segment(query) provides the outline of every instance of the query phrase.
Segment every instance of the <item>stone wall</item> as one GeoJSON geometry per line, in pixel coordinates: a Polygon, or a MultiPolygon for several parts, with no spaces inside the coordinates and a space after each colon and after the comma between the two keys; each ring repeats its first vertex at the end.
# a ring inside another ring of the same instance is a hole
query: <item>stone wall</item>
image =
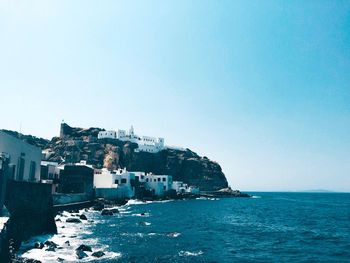
{"type": "Polygon", "coordinates": [[[75,203],[83,202],[87,201],[91,201],[94,199],[90,196],[92,195],[80,194],[53,194],[53,204],[56,205],[61,205],[75,203]]]}
{"type": "Polygon", "coordinates": [[[51,185],[38,183],[26,182],[21,182],[9,180],[7,186],[7,190],[5,204],[11,215],[11,221],[8,229],[10,238],[14,240],[15,246],[19,246],[20,242],[28,239],[33,236],[45,233],[57,233],[57,231],[54,219],[53,205],[51,191],[51,185]]]}

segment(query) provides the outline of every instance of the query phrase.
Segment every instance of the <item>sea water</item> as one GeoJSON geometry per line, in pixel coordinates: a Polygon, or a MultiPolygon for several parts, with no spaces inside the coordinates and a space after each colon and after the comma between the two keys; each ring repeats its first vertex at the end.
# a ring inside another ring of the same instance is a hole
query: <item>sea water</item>
{"type": "Polygon", "coordinates": [[[58,257],[65,262],[350,262],[350,194],[332,193],[252,193],[254,198],[201,198],[194,200],[189,200],[158,202],[146,202],[132,201],[120,208],[120,214],[112,216],[102,216],[96,211],[82,211],[90,221],[77,224],[65,223],[70,214],[66,213],[58,217],[63,222],[58,222],[58,235],[36,237],[23,244],[19,254],[25,257],[37,259],[43,262],[57,262],[58,257]],[[94,251],[102,250],[106,255],[99,259],[92,257],[90,252],[86,252],[89,257],[78,261],[75,256],[75,249],[81,244],[90,245],[94,251]],[[53,240],[61,247],[54,252],[31,248],[35,240],[43,241],[48,239],[53,240]],[[64,242],[69,241],[69,246],[64,242]]]}

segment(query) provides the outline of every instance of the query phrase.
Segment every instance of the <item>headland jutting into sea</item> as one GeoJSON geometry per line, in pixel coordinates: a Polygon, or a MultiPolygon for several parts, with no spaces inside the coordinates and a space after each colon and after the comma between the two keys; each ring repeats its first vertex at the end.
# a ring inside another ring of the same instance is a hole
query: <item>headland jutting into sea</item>
{"type": "MultiPolygon", "coordinates": [[[[38,235],[57,233],[57,224],[86,224],[92,221],[83,212],[98,211],[103,216],[112,216],[120,213],[120,206],[137,199],[143,201],[225,197],[250,197],[237,190],[233,191],[229,186],[219,164],[199,155],[188,149],[166,146],[163,138],[136,135],[132,126],[129,130],[108,131],[98,128],[74,128],[62,122],[59,136],[48,140],[7,130],[0,130],[0,202],[1,214],[0,220],[1,262],[18,262],[22,261],[37,262],[30,259],[18,258],[16,252],[26,240],[38,235]]],[[[107,252],[95,251],[81,243],[76,249],[75,256],[77,260],[89,257],[97,258],[104,257],[107,252]]],[[[59,247],[54,241],[44,240],[33,247],[54,253],[59,247]]]]}

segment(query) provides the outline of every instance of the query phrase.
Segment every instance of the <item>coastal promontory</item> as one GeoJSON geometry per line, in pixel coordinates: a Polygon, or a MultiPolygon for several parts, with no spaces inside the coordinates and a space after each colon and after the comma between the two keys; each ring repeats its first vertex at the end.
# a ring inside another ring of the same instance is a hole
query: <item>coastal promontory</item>
{"type": "Polygon", "coordinates": [[[125,168],[130,171],[138,171],[151,172],[155,174],[165,174],[172,175],[174,180],[182,181],[191,185],[197,186],[203,191],[210,191],[217,190],[228,187],[228,182],[219,164],[210,160],[206,157],[202,157],[189,149],[166,148],[156,153],[151,153],[139,151],[135,151],[139,145],[128,141],[123,141],[116,139],[98,139],[98,133],[104,129],[98,128],[80,128],[72,127],[67,124],[62,123],[60,137],[54,137],[50,140],[40,139],[33,136],[22,136],[23,139],[30,143],[40,147],[46,152],[46,161],[73,163],[85,160],[97,168],[106,168],[110,169],[125,168]]]}

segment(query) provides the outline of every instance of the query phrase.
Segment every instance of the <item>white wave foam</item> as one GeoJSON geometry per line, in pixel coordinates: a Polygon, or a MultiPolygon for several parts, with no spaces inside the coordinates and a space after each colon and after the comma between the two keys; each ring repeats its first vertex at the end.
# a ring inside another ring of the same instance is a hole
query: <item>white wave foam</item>
{"type": "Polygon", "coordinates": [[[207,200],[214,201],[221,200],[218,198],[204,197],[199,197],[195,199],[198,200],[207,200]]]}
{"type": "Polygon", "coordinates": [[[198,256],[203,254],[203,252],[201,251],[196,252],[184,251],[180,251],[179,254],[179,256],[187,257],[190,256],[198,256]]]}
{"type": "Polygon", "coordinates": [[[126,206],[133,205],[147,204],[147,202],[142,201],[138,200],[130,199],[132,200],[127,200],[129,201],[125,204],[126,206]]]}
{"type": "Polygon", "coordinates": [[[169,237],[174,237],[175,238],[181,235],[181,233],[175,232],[173,233],[169,233],[165,235],[169,237]]]}
{"type": "Polygon", "coordinates": [[[57,263],[59,257],[66,262],[77,262],[75,251],[76,248],[83,243],[92,247],[93,251],[102,251],[106,254],[100,258],[96,258],[92,256],[92,252],[85,252],[89,256],[79,261],[80,262],[86,262],[103,260],[108,259],[113,259],[121,256],[121,253],[117,252],[108,251],[108,246],[101,246],[99,240],[95,238],[91,238],[93,233],[91,230],[91,225],[99,222],[103,222],[103,220],[98,220],[100,212],[90,211],[86,212],[84,209],[84,213],[89,219],[93,219],[93,223],[90,221],[82,221],[82,223],[66,223],[66,218],[73,216],[68,212],[64,212],[60,215],[56,216],[56,219],[62,220],[56,222],[58,234],[54,235],[43,235],[34,237],[27,241],[22,243],[22,245],[17,254],[19,256],[23,258],[39,260],[42,262],[57,263]],[[43,249],[33,249],[35,242],[41,242],[43,243],[48,240],[57,244],[56,251],[46,251],[47,247],[46,245],[43,249]]]}
{"type": "Polygon", "coordinates": [[[150,214],[146,212],[147,213],[133,214],[132,215],[132,216],[141,217],[149,217],[150,215],[150,214]]]}

